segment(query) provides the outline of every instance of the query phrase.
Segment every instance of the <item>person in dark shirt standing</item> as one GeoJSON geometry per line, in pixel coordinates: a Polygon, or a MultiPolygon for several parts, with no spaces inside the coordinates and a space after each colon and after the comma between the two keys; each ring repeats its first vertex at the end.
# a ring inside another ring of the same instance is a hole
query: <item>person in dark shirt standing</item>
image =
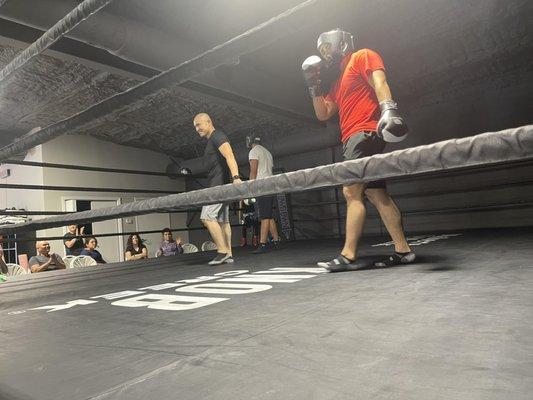
{"type": "MultiPolygon", "coordinates": [[[[210,187],[226,184],[231,181],[235,184],[243,183],[239,175],[238,166],[229,141],[225,133],[215,128],[211,119],[207,113],[201,113],[195,116],[193,123],[196,130],[200,137],[208,139],[204,155],[204,164],[208,170],[208,183],[210,187]]],[[[208,205],[203,207],[200,218],[208,230],[214,242],[217,246],[217,256],[208,264],[215,265],[233,262],[231,243],[231,230],[229,218],[229,204],[222,203],[208,205]]]]}
{"type": "Polygon", "coordinates": [[[78,256],[84,247],[84,242],[81,237],[84,233],[84,225],[80,228],[76,225],[68,225],[68,232],[64,236],[63,240],[65,247],[65,255],[71,255],[78,256]]]}

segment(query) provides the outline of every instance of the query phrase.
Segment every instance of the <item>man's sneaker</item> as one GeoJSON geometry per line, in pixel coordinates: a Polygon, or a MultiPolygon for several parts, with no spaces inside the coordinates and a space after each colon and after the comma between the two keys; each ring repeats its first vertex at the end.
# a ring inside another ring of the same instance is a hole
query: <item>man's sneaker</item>
{"type": "Polygon", "coordinates": [[[233,262],[233,260],[233,259],[229,254],[223,253],[217,253],[216,257],[207,264],[212,265],[220,265],[227,262],[233,262]],[[232,261],[226,261],[230,259],[232,260],[232,261]]]}
{"type": "Polygon", "coordinates": [[[348,270],[348,268],[353,266],[354,261],[350,260],[340,254],[338,257],[330,261],[326,262],[317,262],[317,266],[324,268],[330,272],[339,272],[348,270]]]}
{"type": "Polygon", "coordinates": [[[384,260],[373,263],[375,267],[389,267],[404,264],[414,263],[416,256],[413,252],[403,253],[396,253],[396,252],[384,260]]]}
{"type": "Polygon", "coordinates": [[[264,254],[268,252],[269,252],[269,250],[266,244],[261,244],[251,253],[256,254],[264,254]]]}
{"type": "Polygon", "coordinates": [[[234,263],[234,258],[231,256],[229,256],[222,262],[226,263],[231,264],[229,263],[234,263]]]}

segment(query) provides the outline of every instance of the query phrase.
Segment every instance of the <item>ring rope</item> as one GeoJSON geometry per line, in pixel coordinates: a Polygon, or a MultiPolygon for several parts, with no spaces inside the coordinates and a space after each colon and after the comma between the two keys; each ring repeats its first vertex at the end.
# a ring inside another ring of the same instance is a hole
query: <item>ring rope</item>
{"type": "Polygon", "coordinates": [[[465,138],[453,139],[364,158],[285,173],[238,184],[230,184],[161,197],[143,200],[103,209],[86,211],[46,218],[24,223],[0,227],[5,234],[63,226],[73,222],[79,224],[164,211],[172,211],[186,207],[205,205],[273,194],[296,192],[322,187],[373,181],[401,176],[422,174],[480,165],[488,165],[503,162],[533,159],[533,124],[502,131],[485,133],[465,138]]]}

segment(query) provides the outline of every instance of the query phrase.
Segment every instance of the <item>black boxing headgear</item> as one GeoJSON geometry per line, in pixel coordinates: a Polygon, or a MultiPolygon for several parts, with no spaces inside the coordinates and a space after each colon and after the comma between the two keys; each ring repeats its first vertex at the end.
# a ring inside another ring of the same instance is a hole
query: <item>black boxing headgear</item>
{"type": "Polygon", "coordinates": [[[259,136],[255,135],[251,136],[246,136],[246,147],[251,150],[252,144],[259,144],[261,143],[261,139],[259,136]]]}
{"type": "Polygon", "coordinates": [[[328,53],[332,57],[329,59],[324,59],[327,65],[339,63],[342,58],[355,50],[353,35],[350,33],[337,28],[320,34],[317,41],[317,49],[321,55],[321,49],[326,43],[330,45],[330,49],[328,53]]]}

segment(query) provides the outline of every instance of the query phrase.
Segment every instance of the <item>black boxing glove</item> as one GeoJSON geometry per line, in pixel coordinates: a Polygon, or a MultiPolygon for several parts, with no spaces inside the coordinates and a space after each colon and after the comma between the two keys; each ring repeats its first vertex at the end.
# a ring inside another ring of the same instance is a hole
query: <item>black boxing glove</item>
{"type": "Polygon", "coordinates": [[[386,142],[399,142],[403,140],[407,137],[408,128],[403,119],[399,114],[396,102],[392,100],[384,100],[379,103],[381,110],[381,116],[377,128],[377,134],[386,142]]]}
{"type": "Polygon", "coordinates": [[[320,72],[324,66],[324,62],[319,56],[314,55],[305,59],[302,64],[302,68],[303,76],[308,87],[309,92],[312,97],[318,97],[322,95],[321,83],[320,76],[320,72]]]}

